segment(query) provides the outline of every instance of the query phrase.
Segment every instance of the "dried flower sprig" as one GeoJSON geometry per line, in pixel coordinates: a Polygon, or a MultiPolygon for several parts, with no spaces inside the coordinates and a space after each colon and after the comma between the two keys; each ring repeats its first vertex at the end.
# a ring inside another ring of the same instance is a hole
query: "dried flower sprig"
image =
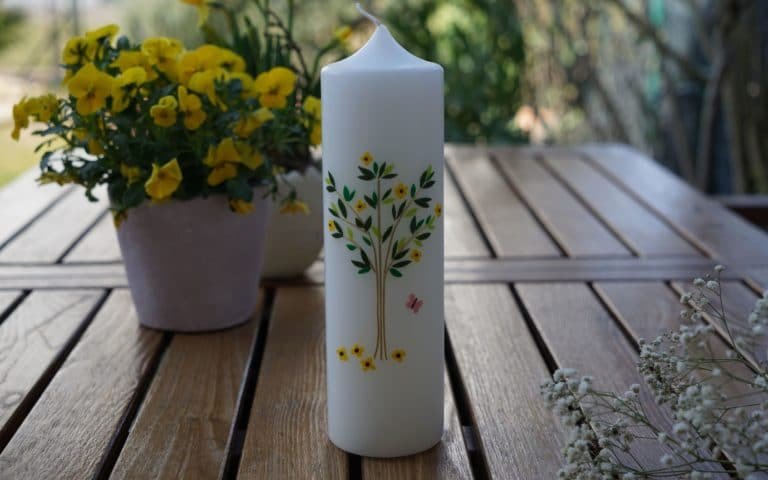
{"type": "Polygon", "coordinates": [[[714,472],[728,473],[751,480],[768,471],[768,352],[758,351],[760,341],[768,330],[768,290],[756,303],[745,324],[739,325],[729,320],[724,307],[720,274],[725,268],[717,265],[714,276],[694,279],[692,291],[682,295],[680,300],[684,307],[680,315],[683,323],[677,331],[666,332],[652,341],[640,341],[640,360],[638,368],[658,404],[672,412],[673,426],[669,432],[646,413],[641,385],[632,385],[623,395],[594,388],[592,376],[579,377],[574,369],[560,369],[542,384],[542,393],[551,409],[560,417],[570,434],[564,450],[565,462],[559,473],[559,479],[711,478],[714,472]],[[633,447],[649,441],[659,442],[665,452],[654,465],[644,465],[633,453],[633,447]]]}

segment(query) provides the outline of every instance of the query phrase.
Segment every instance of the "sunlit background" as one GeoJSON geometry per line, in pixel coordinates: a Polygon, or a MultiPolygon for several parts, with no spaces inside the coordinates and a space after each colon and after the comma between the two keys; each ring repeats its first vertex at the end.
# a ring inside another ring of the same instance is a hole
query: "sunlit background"
{"type": "MultiPolygon", "coordinates": [[[[454,142],[563,144],[611,141],[629,143],[653,156],[705,191],[713,193],[768,192],[768,2],[760,0],[380,0],[367,2],[370,9],[381,16],[409,51],[442,64],[446,71],[446,140],[454,142]]],[[[60,72],[56,67],[63,43],[71,36],[106,23],[118,23],[124,33],[137,40],[154,35],[180,37],[190,48],[201,42],[195,9],[175,0],[0,0],[0,185],[38,161],[32,152],[35,140],[27,134],[18,144],[9,138],[11,105],[22,95],[60,87],[60,72]]],[[[351,0],[296,0],[296,35],[308,49],[327,40],[339,26],[350,25],[354,31],[347,48],[353,52],[370,34],[371,26],[357,15],[351,0]]],[[[229,2],[247,9],[252,0],[229,2]]],[[[271,1],[278,11],[287,2],[271,1]]]]}

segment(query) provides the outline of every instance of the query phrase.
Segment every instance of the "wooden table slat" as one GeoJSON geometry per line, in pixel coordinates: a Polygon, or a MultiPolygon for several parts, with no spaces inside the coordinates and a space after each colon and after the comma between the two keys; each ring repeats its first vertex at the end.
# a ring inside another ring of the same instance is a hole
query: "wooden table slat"
{"type": "Polygon", "coordinates": [[[495,149],[491,152],[497,159],[503,173],[511,184],[515,185],[516,189],[570,257],[591,256],[631,256],[631,252],[590,212],[540,164],[538,160],[526,150],[518,149],[495,149]]]}
{"type": "Polygon", "coordinates": [[[492,478],[508,479],[556,478],[561,464],[561,450],[565,437],[554,416],[545,406],[539,391],[539,384],[549,373],[507,285],[455,285],[446,287],[446,322],[458,365],[470,402],[472,414],[492,478]]]}
{"type": "Polygon", "coordinates": [[[90,230],[84,236],[63,259],[63,263],[80,262],[78,263],[97,262],[119,262],[122,258],[117,239],[114,223],[111,215],[106,215],[90,230]]]}
{"type": "Polygon", "coordinates": [[[65,196],[0,251],[0,262],[43,262],[52,263],[57,261],[66,251],[104,212],[106,208],[102,202],[89,202],[80,190],[73,190],[65,196]]]}
{"type": "Polygon", "coordinates": [[[68,192],[70,188],[62,189],[51,185],[41,188],[35,180],[39,175],[39,170],[31,169],[0,189],[0,247],[4,244],[31,221],[37,215],[44,211],[53,202],[68,192]]]}
{"type": "Polygon", "coordinates": [[[705,197],[661,166],[630,147],[615,145],[617,146],[583,147],[583,151],[605,172],[618,184],[630,191],[686,233],[688,240],[696,243],[703,249],[710,252],[713,257],[722,258],[725,262],[744,261],[764,261],[768,256],[768,244],[765,233],[728,211],[716,202],[705,197]]]}
{"type": "Polygon", "coordinates": [[[161,344],[162,334],[139,327],[128,291],[122,290],[113,292],[4,450],[0,454],[0,469],[6,478],[20,478],[41,479],[47,478],[70,479],[91,478],[96,472],[110,441],[134,397],[141,378],[145,375],[161,344]]]}
{"type": "MultiPolygon", "coordinates": [[[[4,445],[10,437],[9,429],[14,426],[11,419],[16,416],[19,407],[27,402],[31,391],[56,359],[60,357],[63,348],[70,343],[74,334],[80,330],[85,319],[96,305],[101,296],[101,291],[95,290],[33,291],[0,325],[0,389],[0,446],[4,445]]],[[[16,295],[2,294],[0,298],[0,312],[4,309],[16,295]]]]}
{"type": "Polygon", "coordinates": [[[241,457],[239,472],[240,478],[345,478],[349,472],[346,454],[332,445],[325,434],[326,422],[325,350],[324,335],[324,289],[317,287],[286,287],[278,290],[275,299],[253,403],[241,457]]]}
{"type": "Polygon", "coordinates": [[[446,160],[455,173],[457,182],[464,193],[478,221],[484,230],[497,256],[561,256],[560,251],[524,205],[520,199],[509,187],[493,166],[486,151],[464,147],[446,147],[446,160]]]}
{"type": "Polygon", "coordinates": [[[490,253],[480,233],[475,226],[472,216],[464,202],[453,179],[446,170],[444,181],[445,213],[444,218],[445,257],[489,257],[490,253]]]}
{"type": "Polygon", "coordinates": [[[542,151],[542,158],[546,165],[553,169],[563,182],[567,183],[579,196],[586,203],[612,226],[616,233],[641,256],[668,255],[700,255],[699,251],[678,234],[664,222],[582,159],[579,154],[571,150],[546,149],[542,151]]]}
{"type": "Polygon", "coordinates": [[[110,478],[122,479],[149,478],[216,478],[223,469],[227,444],[235,415],[240,389],[260,321],[263,296],[252,319],[241,326],[205,335],[193,334],[176,334],[167,348],[110,478]]]}

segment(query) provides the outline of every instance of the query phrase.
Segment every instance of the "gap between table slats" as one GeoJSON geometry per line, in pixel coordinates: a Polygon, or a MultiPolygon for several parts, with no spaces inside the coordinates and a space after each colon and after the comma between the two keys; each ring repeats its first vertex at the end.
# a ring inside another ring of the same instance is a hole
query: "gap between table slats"
{"type": "Polygon", "coordinates": [[[0,455],[0,469],[11,478],[90,478],[98,473],[102,456],[107,451],[114,433],[137,406],[147,377],[156,366],[165,345],[163,334],[139,327],[128,290],[118,290],[111,293],[12,438],[0,455]]]}

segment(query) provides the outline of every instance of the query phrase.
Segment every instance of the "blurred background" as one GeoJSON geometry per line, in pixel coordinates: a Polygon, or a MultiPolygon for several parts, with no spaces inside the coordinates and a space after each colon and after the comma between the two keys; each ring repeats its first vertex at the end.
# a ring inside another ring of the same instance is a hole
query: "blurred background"
{"type": "MultiPolygon", "coordinates": [[[[399,40],[416,55],[441,63],[446,71],[446,140],[453,142],[564,144],[591,142],[626,142],[656,158],[701,190],[717,194],[768,193],[768,0],[371,0],[365,4],[384,19],[399,40]]],[[[61,87],[57,61],[64,42],[71,36],[106,23],[116,23],[136,41],[155,34],[181,38],[190,48],[200,43],[196,10],[175,0],[0,0],[0,185],[36,162],[33,138],[24,135],[18,144],[10,139],[11,107],[22,95],[61,87]]],[[[350,0],[296,0],[296,34],[307,48],[325,42],[340,25],[350,25],[354,30],[347,49],[354,52],[370,34],[371,24],[360,19],[350,0]]],[[[229,1],[246,9],[248,1],[229,1]]],[[[282,2],[272,0],[272,6],[279,10],[282,2]]]]}

